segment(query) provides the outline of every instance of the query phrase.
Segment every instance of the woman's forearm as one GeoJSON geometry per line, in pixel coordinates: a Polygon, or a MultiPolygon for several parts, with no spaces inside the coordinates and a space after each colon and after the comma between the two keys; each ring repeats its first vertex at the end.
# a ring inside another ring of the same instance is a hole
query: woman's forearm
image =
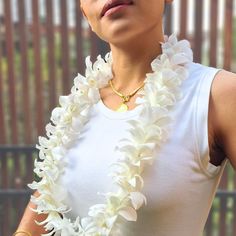
{"type": "MultiPolygon", "coordinates": [[[[43,214],[39,214],[31,210],[30,208],[33,208],[33,210],[36,206],[31,202],[30,201],[26,208],[20,223],[17,230],[15,231],[25,231],[29,232],[32,236],[42,236],[40,235],[46,233],[43,226],[40,226],[35,223],[35,221],[44,221],[42,220],[46,219],[47,215],[43,214]]],[[[24,233],[18,233],[20,234],[16,234],[16,236],[26,236],[26,234],[24,233]]],[[[36,191],[33,195],[37,197],[40,194],[36,191]]]]}

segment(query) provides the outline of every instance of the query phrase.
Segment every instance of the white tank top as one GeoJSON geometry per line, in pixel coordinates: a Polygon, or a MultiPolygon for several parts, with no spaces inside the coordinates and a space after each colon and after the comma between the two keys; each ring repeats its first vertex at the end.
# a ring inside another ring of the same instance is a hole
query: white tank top
{"type": "MultiPolygon", "coordinates": [[[[120,236],[198,236],[202,235],[205,223],[216,192],[217,187],[227,161],[227,158],[218,168],[209,162],[209,154],[207,120],[210,90],[212,82],[219,69],[204,66],[193,62],[189,67],[190,75],[183,83],[181,88],[183,96],[182,100],[177,103],[171,113],[174,119],[168,141],[164,144],[153,165],[146,169],[144,175],[144,187],[143,192],[147,199],[147,205],[138,210],[138,218],[137,222],[120,221],[120,236]]],[[[72,219],[78,216],[83,217],[87,216],[89,206],[105,202],[104,197],[98,194],[112,191],[116,189],[108,175],[111,171],[109,166],[116,161],[117,157],[114,148],[119,140],[126,136],[127,120],[139,117],[140,107],[123,113],[118,113],[110,109],[101,100],[93,107],[91,119],[86,125],[78,142],[69,152],[67,158],[69,163],[60,181],[68,191],[66,202],[73,210],[66,215],[72,219]]]]}

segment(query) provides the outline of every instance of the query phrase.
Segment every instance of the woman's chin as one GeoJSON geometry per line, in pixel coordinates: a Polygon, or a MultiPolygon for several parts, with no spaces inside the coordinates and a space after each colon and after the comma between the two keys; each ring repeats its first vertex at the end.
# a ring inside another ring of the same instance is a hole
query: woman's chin
{"type": "Polygon", "coordinates": [[[136,40],[138,35],[139,37],[140,35],[140,31],[143,31],[139,28],[135,26],[137,25],[133,24],[129,24],[124,25],[115,25],[111,26],[105,30],[103,31],[105,32],[100,35],[102,39],[108,43],[117,44],[122,44],[126,43],[129,44],[132,40],[136,40]]]}
{"type": "Polygon", "coordinates": [[[130,45],[132,45],[137,39],[137,37],[133,35],[127,34],[129,35],[125,34],[120,34],[118,35],[117,35],[105,38],[104,41],[105,41],[110,44],[116,46],[122,47],[126,46],[126,45],[130,47],[130,45]]]}
{"type": "Polygon", "coordinates": [[[148,34],[150,37],[151,32],[146,30],[147,29],[142,30],[140,26],[140,28],[134,27],[133,29],[131,28],[128,29],[130,30],[110,31],[109,34],[103,35],[103,40],[110,44],[118,46],[125,46],[127,45],[129,47],[135,44],[139,44],[139,42],[142,42],[146,41],[146,38],[148,34]]]}

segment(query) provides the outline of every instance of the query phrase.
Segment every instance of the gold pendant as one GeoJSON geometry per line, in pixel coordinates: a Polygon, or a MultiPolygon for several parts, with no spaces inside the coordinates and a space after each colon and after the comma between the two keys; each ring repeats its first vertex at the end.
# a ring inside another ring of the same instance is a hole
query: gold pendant
{"type": "Polygon", "coordinates": [[[124,112],[128,110],[128,106],[124,103],[122,103],[118,109],[115,111],[120,112],[124,112]]]}

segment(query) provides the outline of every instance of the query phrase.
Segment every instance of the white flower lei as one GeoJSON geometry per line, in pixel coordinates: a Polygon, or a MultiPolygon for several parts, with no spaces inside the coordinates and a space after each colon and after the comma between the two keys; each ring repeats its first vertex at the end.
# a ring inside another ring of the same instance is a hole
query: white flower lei
{"type": "Polygon", "coordinates": [[[180,87],[183,80],[187,78],[188,74],[187,66],[192,60],[192,52],[189,42],[185,40],[178,41],[174,34],[169,37],[165,36],[165,40],[162,44],[162,54],[157,57],[151,64],[153,72],[146,75],[144,90],[140,93],[144,96],[136,98],[136,104],[143,106],[139,120],[130,120],[129,138],[122,139],[116,149],[116,151],[121,152],[123,157],[113,164],[114,170],[111,175],[115,183],[118,187],[118,191],[113,193],[109,192],[104,194],[106,199],[105,204],[98,204],[94,205],[89,208],[88,216],[81,219],[79,216],[73,222],[64,215],[70,210],[65,204],[66,190],[61,187],[57,182],[60,176],[63,172],[66,164],[65,156],[69,149],[78,138],[86,122],[89,120],[90,108],[100,100],[99,89],[107,85],[112,76],[112,57],[110,52],[105,56],[105,60],[99,55],[96,62],[92,65],[89,57],[86,58],[86,73],[85,77],[79,74],[74,80],[74,86],[72,87],[71,94],[67,96],[61,96],[59,100],[60,107],[55,108],[52,112],[51,120],[53,124],[49,123],[46,127],[47,138],[43,137],[39,137],[39,145],[35,145],[39,150],[39,160],[36,160],[34,172],[42,179],[38,182],[34,182],[28,186],[36,190],[41,194],[38,198],[31,196],[31,201],[37,205],[35,212],[48,214],[47,219],[37,224],[44,225],[45,229],[51,232],[43,235],[50,236],[54,234],[64,236],[109,236],[119,215],[129,221],[137,221],[137,211],[147,201],[145,196],[141,193],[144,183],[142,176],[144,168],[147,164],[152,164],[154,158],[153,153],[155,148],[159,148],[167,138],[168,132],[168,125],[170,122],[169,112],[173,106],[180,97],[180,87]]]}

